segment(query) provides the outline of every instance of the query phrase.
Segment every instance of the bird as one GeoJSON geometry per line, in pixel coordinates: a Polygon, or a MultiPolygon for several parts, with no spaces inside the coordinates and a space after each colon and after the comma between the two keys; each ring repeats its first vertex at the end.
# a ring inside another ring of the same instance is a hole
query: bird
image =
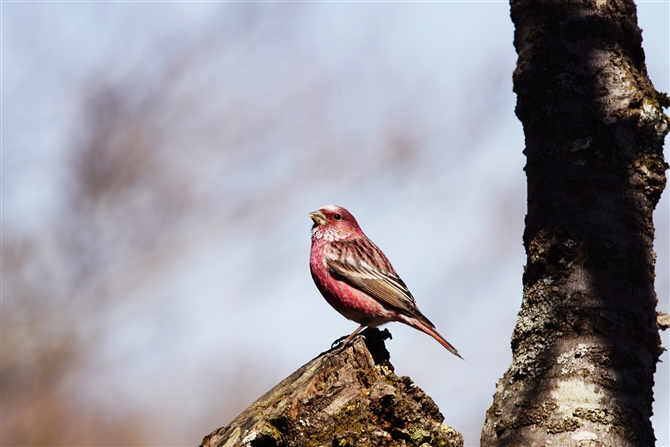
{"type": "Polygon", "coordinates": [[[344,208],[336,205],[328,205],[308,214],[313,222],[311,232],[310,271],[316,286],[327,302],[344,317],[361,325],[345,339],[341,346],[345,346],[365,327],[376,327],[392,321],[406,324],[431,336],[454,355],[463,359],[455,347],[437,332],[434,324],[418,310],[414,298],[385,255],[364,233],[353,215],[344,208]]]}

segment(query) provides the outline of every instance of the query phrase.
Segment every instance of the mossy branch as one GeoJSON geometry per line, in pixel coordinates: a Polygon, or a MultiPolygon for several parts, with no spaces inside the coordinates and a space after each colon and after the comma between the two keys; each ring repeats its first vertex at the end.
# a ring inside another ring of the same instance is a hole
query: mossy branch
{"type": "Polygon", "coordinates": [[[277,385],[246,409],[227,426],[219,429],[204,438],[201,447],[266,446],[340,446],[367,445],[390,446],[463,446],[463,438],[459,433],[442,423],[443,417],[435,403],[407,377],[396,377],[383,341],[391,336],[387,330],[367,329],[346,348],[327,351],[305,365],[277,385]]]}

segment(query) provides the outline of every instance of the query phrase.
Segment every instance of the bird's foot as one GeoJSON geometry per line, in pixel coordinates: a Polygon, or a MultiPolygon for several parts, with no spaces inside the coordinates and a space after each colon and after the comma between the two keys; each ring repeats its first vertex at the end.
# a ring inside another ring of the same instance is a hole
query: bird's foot
{"type": "Polygon", "coordinates": [[[335,340],[331,345],[331,349],[334,349],[340,347],[344,347],[347,343],[344,341],[349,337],[345,335],[335,340]]]}
{"type": "Polygon", "coordinates": [[[340,349],[346,347],[346,346],[360,331],[366,327],[365,325],[361,325],[353,332],[348,336],[345,336],[335,340],[331,346],[331,350],[336,348],[336,347],[340,349]]]}
{"type": "Polygon", "coordinates": [[[339,338],[332,343],[331,347],[331,351],[334,350],[342,350],[348,346],[355,338],[359,336],[365,338],[365,335],[357,335],[353,337],[349,336],[344,336],[339,338]]]}

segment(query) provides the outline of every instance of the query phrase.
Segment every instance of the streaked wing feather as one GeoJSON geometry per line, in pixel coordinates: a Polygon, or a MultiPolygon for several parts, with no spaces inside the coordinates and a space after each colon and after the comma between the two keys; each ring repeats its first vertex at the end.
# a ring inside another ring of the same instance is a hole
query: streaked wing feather
{"type": "Polygon", "coordinates": [[[352,286],[368,294],[386,305],[394,308],[410,316],[421,318],[431,324],[420,312],[415,306],[413,297],[405,284],[395,271],[388,260],[378,247],[368,239],[357,238],[349,240],[332,242],[325,247],[325,260],[327,268],[333,273],[352,286]]]}

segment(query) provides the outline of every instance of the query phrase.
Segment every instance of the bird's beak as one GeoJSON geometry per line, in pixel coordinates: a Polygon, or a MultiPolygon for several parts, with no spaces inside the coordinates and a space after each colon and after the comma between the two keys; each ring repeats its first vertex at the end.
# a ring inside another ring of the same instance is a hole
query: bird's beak
{"type": "Polygon", "coordinates": [[[309,213],[309,217],[314,221],[315,225],[322,225],[326,223],[326,218],[324,214],[320,211],[316,211],[309,213]]]}

